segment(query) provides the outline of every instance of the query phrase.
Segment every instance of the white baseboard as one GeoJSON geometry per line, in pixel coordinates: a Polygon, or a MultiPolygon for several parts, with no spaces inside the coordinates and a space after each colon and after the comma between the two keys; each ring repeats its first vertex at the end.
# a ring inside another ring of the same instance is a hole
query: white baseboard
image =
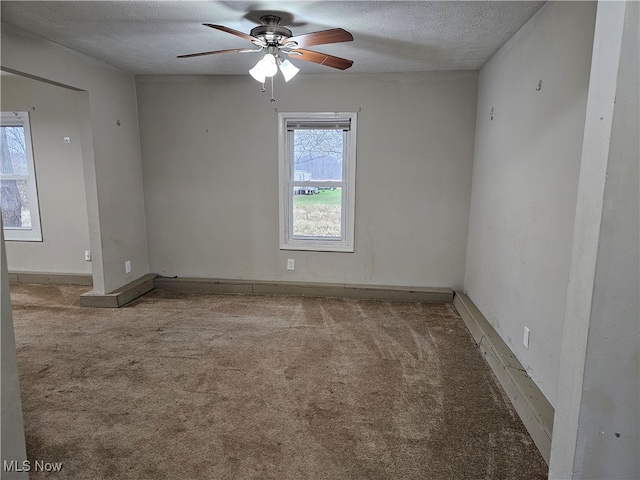
{"type": "Polygon", "coordinates": [[[391,286],[290,282],[236,280],[196,278],[179,278],[157,277],[154,282],[155,288],[163,290],[188,292],[211,293],[228,293],[278,295],[293,295],[353,298],[425,302],[443,302],[450,303],[453,299],[453,289],[447,288],[413,287],[391,286]]]}
{"type": "Polygon", "coordinates": [[[10,284],[43,284],[66,285],[72,285],[91,286],[93,283],[92,275],[90,274],[53,273],[35,272],[17,272],[9,272],[9,280],[10,284]]]}

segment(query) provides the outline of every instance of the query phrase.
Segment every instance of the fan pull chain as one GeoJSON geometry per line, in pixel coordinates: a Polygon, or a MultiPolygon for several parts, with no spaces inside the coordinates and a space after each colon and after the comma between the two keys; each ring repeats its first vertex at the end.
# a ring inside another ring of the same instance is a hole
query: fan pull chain
{"type": "Polygon", "coordinates": [[[274,93],[274,76],[272,76],[271,79],[271,97],[270,102],[273,103],[275,102],[274,93]]]}
{"type": "MultiPolygon", "coordinates": [[[[271,77],[271,97],[270,101],[271,103],[275,103],[274,92],[274,77],[271,77]]],[[[264,81],[261,85],[261,91],[262,93],[266,92],[265,83],[264,81]]]]}

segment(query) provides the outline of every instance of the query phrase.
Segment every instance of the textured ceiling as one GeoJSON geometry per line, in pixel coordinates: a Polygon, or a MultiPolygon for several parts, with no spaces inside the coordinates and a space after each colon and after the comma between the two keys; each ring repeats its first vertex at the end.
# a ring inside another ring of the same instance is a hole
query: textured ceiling
{"type": "MultiPolygon", "coordinates": [[[[177,55],[213,50],[251,47],[250,43],[232,35],[202,26],[204,22],[224,25],[247,33],[257,24],[260,13],[279,12],[294,35],[337,27],[348,30],[354,37],[354,42],[317,46],[310,49],[354,60],[354,64],[348,72],[359,73],[397,72],[440,70],[477,69],[540,8],[544,2],[514,1],[434,1],[290,1],[268,2],[214,1],[87,1],[4,1],[0,2],[2,21],[135,74],[243,74],[257,62],[257,54],[229,54],[183,59],[176,59],[177,55]]],[[[294,63],[307,73],[336,73],[334,69],[294,59],[294,63]]]]}

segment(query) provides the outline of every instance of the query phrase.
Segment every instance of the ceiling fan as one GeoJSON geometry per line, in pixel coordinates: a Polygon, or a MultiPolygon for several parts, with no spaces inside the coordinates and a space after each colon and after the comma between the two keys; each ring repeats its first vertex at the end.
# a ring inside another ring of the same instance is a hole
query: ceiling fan
{"type": "Polygon", "coordinates": [[[248,72],[259,82],[264,83],[267,77],[273,77],[279,68],[287,82],[297,74],[299,70],[285,56],[315,63],[342,70],[352,67],[353,61],[307,49],[305,47],[327,44],[352,41],[354,37],[344,29],[336,28],[294,36],[290,29],[280,25],[281,19],[278,15],[264,15],[259,18],[262,24],[253,28],[249,35],[225,26],[205,23],[205,26],[231,34],[253,43],[259,49],[231,49],[212,51],[181,55],[177,58],[187,58],[225,53],[263,53],[262,59],[248,72]]]}

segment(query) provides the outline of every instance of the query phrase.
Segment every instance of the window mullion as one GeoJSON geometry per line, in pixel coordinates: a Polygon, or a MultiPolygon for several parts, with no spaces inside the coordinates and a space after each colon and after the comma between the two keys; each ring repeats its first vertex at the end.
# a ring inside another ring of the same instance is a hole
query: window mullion
{"type": "Polygon", "coordinates": [[[4,180],[9,181],[9,180],[28,181],[30,177],[30,175],[26,175],[22,174],[18,175],[12,174],[0,174],[0,180],[4,180]]]}

